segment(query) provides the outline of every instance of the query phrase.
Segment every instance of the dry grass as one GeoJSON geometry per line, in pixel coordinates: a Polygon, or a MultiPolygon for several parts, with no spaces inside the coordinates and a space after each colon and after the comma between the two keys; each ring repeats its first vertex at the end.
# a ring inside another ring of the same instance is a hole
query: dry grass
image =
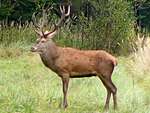
{"type": "Polygon", "coordinates": [[[12,58],[17,57],[23,54],[23,51],[21,49],[13,48],[4,48],[6,49],[2,48],[4,49],[0,48],[0,58],[6,58],[4,59],[8,58],[12,58]]]}
{"type": "Polygon", "coordinates": [[[141,43],[142,45],[142,42],[143,39],[142,38],[138,38],[137,44],[138,50],[135,52],[134,53],[133,57],[134,63],[134,67],[136,70],[137,71],[143,74],[144,74],[144,73],[149,71],[150,63],[150,38],[148,37],[142,49],[141,43]]]}
{"type": "MultiPolygon", "coordinates": [[[[150,93],[149,88],[150,90],[150,84],[149,86],[150,80],[150,37],[148,37],[146,42],[145,43],[145,44],[142,49],[141,42],[143,40],[139,39],[137,42],[137,44],[138,50],[131,55],[132,56],[131,60],[132,59],[129,64],[128,67],[129,65],[129,69],[132,74],[133,77],[136,83],[139,84],[140,87],[144,90],[147,95],[149,95],[150,93]]],[[[150,96],[148,96],[146,97],[147,103],[148,104],[150,104],[150,96]]]]}

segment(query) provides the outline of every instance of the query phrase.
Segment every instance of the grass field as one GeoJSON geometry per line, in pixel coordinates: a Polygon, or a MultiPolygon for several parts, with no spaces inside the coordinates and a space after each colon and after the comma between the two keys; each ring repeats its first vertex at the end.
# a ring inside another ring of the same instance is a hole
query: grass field
{"type": "MultiPolygon", "coordinates": [[[[68,98],[69,106],[65,111],[61,106],[62,98],[62,87],[60,78],[54,73],[45,67],[42,63],[38,55],[28,52],[23,52],[18,50],[17,54],[13,52],[13,49],[9,50],[5,50],[5,53],[1,48],[0,55],[0,113],[99,113],[103,112],[103,108],[105,100],[106,92],[104,87],[99,79],[95,77],[75,79],[71,79],[69,86],[68,98]],[[3,57],[4,52],[8,57],[3,57]]],[[[130,66],[130,60],[127,58],[119,57],[119,64],[115,70],[113,74],[113,78],[112,78],[118,89],[118,105],[119,109],[116,111],[113,110],[112,98],[109,113],[150,113],[150,86],[149,84],[150,78],[148,74],[144,76],[144,79],[140,79],[135,76],[132,72],[132,66],[130,66]]]]}

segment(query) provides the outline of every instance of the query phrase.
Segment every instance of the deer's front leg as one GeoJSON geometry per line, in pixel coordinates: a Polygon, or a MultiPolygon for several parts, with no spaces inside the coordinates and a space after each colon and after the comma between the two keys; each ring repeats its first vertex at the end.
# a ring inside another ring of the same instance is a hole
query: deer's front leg
{"type": "Polygon", "coordinates": [[[67,94],[69,81],[69,77],[65,78],[62,77],[63,91],[64,98],[63,99],[63,107],[66,108],[68,106],[67,101],[67,94]]]}

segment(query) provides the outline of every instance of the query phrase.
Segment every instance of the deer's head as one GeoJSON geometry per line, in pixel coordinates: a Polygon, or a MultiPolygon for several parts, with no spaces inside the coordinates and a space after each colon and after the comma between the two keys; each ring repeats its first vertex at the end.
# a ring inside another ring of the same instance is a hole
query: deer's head
{"type": "Polygon", "coordinates": [[[69,16],[70,12],[70,4],[67,9],[68,9],[67,13],[64,12],[66,12],[65,10],[65,6],[60,6],[60,10],[62,14],[61,17],[61,18],[58,22],[57,24],[54,24],[54,28],[53,31],[45,31],[45,32],[43,31],[41,26],[39,27],[36,25],[36,28],[39,28],[35,30],[36,34],[37,32],[38,37],[35,45],[33,47],[32,45],[31,51],[34,52],[40,52],[38,53],[45,52],[47,49],[47,47],[53,44],[54,44],[52,40],[52,39],[55,35],[57,33],[58,29],[61,25],[63,22],[65,18],[65,17],[69,16]]]}
{"type": "Polygon", "coordinates": [[[42,53],[40,52],[45,52],[47,47],[48,46],[52,43],[52,39],[55,35],[57,33],[57,29],[56,28],[51,32],[47,31],[43,32],[40,32],[36,31],[36,32],[38,35],[38,37],[35,44],[31,47],[31,51],[33,52],[37,52],[42,53]]]}

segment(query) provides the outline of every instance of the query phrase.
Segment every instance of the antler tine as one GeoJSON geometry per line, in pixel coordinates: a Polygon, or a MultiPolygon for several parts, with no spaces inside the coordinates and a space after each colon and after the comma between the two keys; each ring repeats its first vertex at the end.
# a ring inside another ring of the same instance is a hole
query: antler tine
{"type": "Polygon", "coordinates": [[[63,4],[63,13],[65,13],[65,6],[63,4]]]}
{"type": "Polygon", "coordinates": [[[70,4],[68,7],[68,11],[66,15],[65,12],[65,6],[63,5],[62,7],[60,4],[59,8],[60,7],[61,14],[62,12],[61,18],[56,25],[56,26],[60,27],[60,26],[65,18],[66,17],[70,15],[70,4]]]}
{"type": "Polygon", "coordinates": [[[66,15],[65,13],[65,16],[69,16],[70,14],[70,5],[68,7],[68,11],[66,15]]]}
{"type": "Polygon", "coordinates": [[[60,27],[60,24],[61,26],[63,19],[64,21],[64,17],[60,17],[62,18],[58,21],[57,25],[56,23],[55,25],[60,27]]]}
{"type": "Polygon", "coordinates": [[[59,6],[61,13],[63,13],[63,11],[61,5],[59,6]]]}
{"type": "Polygon", "coordinates": [[[34,14],[33,12],[32,19],[33,20],[32,23],[33,21],[34,30],[37,34],[41,35],[40,31],[40,27],[36,22],[35,12],[34,14]]]}
{"type": "Polygon", "coordinates": [[[42,15],[43,13],[42,18],[38,19],[38,22],[35,16],[35,12],[32,17],[34,27],[36,30],[34,31],[41,35],[44,35],[40,33],[43,32],[43,28],[45,23],[45,17],[46,19],[45,14],[46,16],[45,11],[43,8],[43,12],[42,15]]]}
{"type": "Polygon", "coordinates": [[[46,37],[43,30],[41,30],[42,34],[42,35],[45,39],[46,37]]]}
{"type": "Polygon", "coordinates": [[[35,31],[39,34],[45,38],[50,37],[52,38],[57,32],[58,28],[60,27],[63,22],[65,18],[65,17],[70,15],[70,6],[69,4],[67,9],[68,9],[67,13],[66,14],[65,5],[60,5],[59,7],[62,14],[61,13],[61,17],[59,21],[57,22],[59,23],[54,24],[54,28],[53,31],[47,33],[43,32],[43,29],[46,16],[45,14],[45,10],[43,10],[43,17],[44,18],[40,19],[40,26],[37,27],[37,26],[36,24],[36,28],[39,28],[37,29],[41,31],[39,32],[36,30],[35,31]]]}
{"type": "Polygon", "coordinates": [[[54,27],[53,31],[49,32],[46,34],[44,34],[44,35],[46,38],[49,34],[51,38],[56,34],[58,27],[55,23],[54,25],[54,27]]]}
{"type": "Polygon", "coordinates": [[[70,14],[70,5],[68,5],[68,11],[66,15],[65,12],[65,6],[63,4],[63,10],[60,4],[60,9],[61,13],[65,15],[65,16],[69,16],[70,14]]]}

